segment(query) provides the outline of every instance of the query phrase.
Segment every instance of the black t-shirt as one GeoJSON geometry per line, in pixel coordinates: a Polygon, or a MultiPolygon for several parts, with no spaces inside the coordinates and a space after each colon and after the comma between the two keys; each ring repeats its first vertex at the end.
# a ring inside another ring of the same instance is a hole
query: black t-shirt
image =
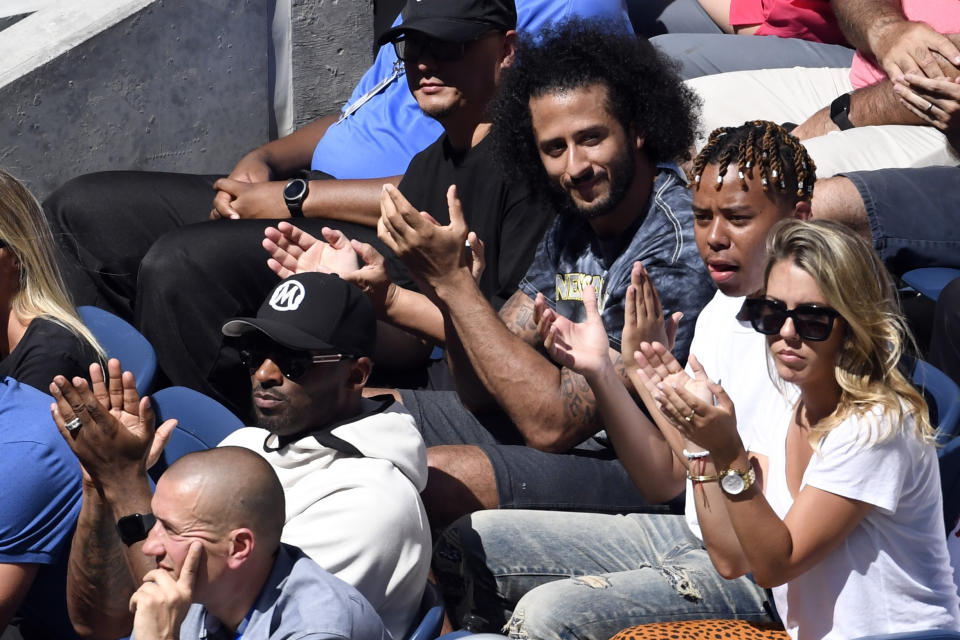
{"type": "Polygon", "coordinates": [[[454,152],[445,135],[412,158],[398,189],[417,210],[429,212],[440,224],[449,224],[449,214],[446,201],[446,192],[451,184],[456,184],[468,227],[484,242],[486,267],[479,284],[480,289],[497,309],[516,292],[519,283],[534,258],[537,244],[554,215],[548,204],[535,198],[527,186],[504,176],[493,156],[489,136],[465,152],[454,152]]]}
{"type": "Polygon", "coordinates": [[[32,320],[22,338],[11,353],[0,361],[0,378],[7,376],[47,393],[51,382],[56,375],[63,375],[69,379],[78,376],[89,380],[89,364],[99,361],[96,351],[88,344],[63,326],[43,317],[37,317],[32,320]]]}

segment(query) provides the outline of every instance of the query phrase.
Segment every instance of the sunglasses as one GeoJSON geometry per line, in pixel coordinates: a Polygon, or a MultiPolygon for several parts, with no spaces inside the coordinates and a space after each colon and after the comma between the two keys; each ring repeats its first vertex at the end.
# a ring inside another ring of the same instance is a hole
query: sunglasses
{"type": "Polygon", "coordinates": [[[823,341],[828,339],[834,326],[835,319],[841,315],[831,307],[809,304],[802,304],[788,310],[783,302],[761,298],[759,299],[747,299],[743,305],[752,326],[756,331],[765,335],[775,335],[779,333],[788,317],[792,320],[796,332],[801,338],[812,341],[823,341]]]}
{"type": "Polygon", "coordinates": [[[302,377],[312,367],[317,364],[323,364],[336,363],[348,357],[344,354],[332,354],[314,355],[309,352],[291,349],[272,342],[255,342],[241,345],[238,350],[240,361],[249,371],[252,376],[267,359],[274,362],[286,378],[294,381],[302,377]]]}
{"type": "Polygon", "coordinates": [[[446,62],[451,62],[460,60],[464,57],[469,46],[492,32],[488,32],[471,41],[463,42],[451,42],[413,33],[402,34],[399,39],[392,41],[398,59],[408,64],[415,63],[427,52],[437,61],[446,62]]]}

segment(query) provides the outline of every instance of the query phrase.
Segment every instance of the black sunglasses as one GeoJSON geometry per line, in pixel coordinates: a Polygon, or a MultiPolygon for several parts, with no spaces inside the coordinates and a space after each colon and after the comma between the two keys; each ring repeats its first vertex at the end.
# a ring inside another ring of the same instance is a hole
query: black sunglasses
{"type": "Polygon", "coordinates": [[[275,363],[286,378],[294,381],[302,377],[314,364],[325,364],[338,362],[348,357],[344,354],[331,354],[315,355],[305,351],[290,349],[269,341],[252,341],[241,344],[238,349],[240,361],[249,371],[252,376],[267,358],[275,363]]]}
{"type": "Polygon", "coordinates": [[[417,62],[424,53],[428,51],[435,60],[443,62],[451,62],[460,60],[464,57],[469,46],[475,42],[495,31],[490,31],[472,40],[464,42],[456,42],[446,41],[411,32],[403,34],[397,39],[392,42],[398,59],[408,64],[417,62]]]}
{"type": "Polygon", "coordinates": [[[766,335],[775,335],[779,333],[788,317],[792,319],[796,332],[801,338],[812,341],[823,341],[828,339],[832,331],[835,319],[841,315],[831,307],[809,304],[803,304],[788,310],[783,302],[762,298],[758,299],[747,299],[744,304],[747,316],[756,331],[766,335]]]}

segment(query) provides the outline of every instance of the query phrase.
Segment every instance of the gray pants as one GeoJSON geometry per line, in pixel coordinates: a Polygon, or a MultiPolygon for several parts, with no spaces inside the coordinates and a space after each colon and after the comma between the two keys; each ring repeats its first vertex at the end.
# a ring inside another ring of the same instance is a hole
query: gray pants
{"type": "Polygon", "coordinates": [[[848,47],[774,36],[725,35],[696,0],[629,0],[628,4],[631,20],[638,35],[651,38],[651,42],[680,65],[679,72],[683,80],[718,73],[766,68],[809,67],[850,67],[854,51],[848,47]]]}
{"type": "Polygon", "coordinates": [[[652,43],[680,65],[679,74],[683,80],[732,71],[746,71],[764,68],[813,67],[848,68],[852,62],[854,50],[840,45],[826,44],[793,38],[781,38],[777,36],[759,36],[700,33],[670,33],[650,39],[652,43]]]}

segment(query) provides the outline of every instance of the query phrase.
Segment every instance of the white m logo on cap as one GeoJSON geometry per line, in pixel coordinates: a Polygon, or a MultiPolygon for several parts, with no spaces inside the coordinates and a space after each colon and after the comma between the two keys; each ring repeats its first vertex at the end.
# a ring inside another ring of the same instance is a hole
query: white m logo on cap
{"type": "Polygon", "coordinates": [[[269,303],[272,308],[278,311],[293,311],[298,309],[304,298],[305,292],[302,284],[294,280],[283,283],[277,287],[270,299],[269,303]]]}

